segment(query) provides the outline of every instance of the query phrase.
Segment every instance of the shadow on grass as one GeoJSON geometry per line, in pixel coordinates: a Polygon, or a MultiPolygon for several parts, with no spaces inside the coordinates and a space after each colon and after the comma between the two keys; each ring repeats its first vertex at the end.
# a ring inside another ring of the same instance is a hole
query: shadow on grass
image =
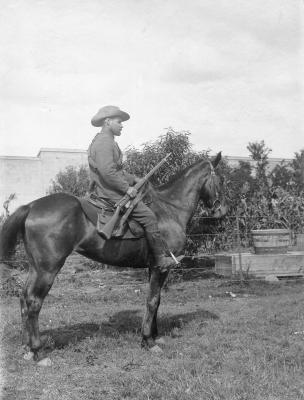
{"type": "MultiPolygon", "coordinates": [[[[52,346],[50,350],[56,348],[62,348],[70,344],[75,344],[89,337],[97,336],[110,337],[118,337],[123,334],[130,333],[139,334],[142,322],[142,310],[124,310],[116,313],[111,316],[108,321],[102,322],[100,325],[95,323],[85,323],[77,324],[50,330],[46,330],[40,333],[42,334],[51,337],[52,346]]],[[[163,316],[158,319],[158,325],[159,333],[169,335],[174,328],[181,328],[196,319],[199,323],[211,319],[215,320],[219,318],[217,315],[205,310],[197,310],[193,312],[183,313],[163,316]]]]}

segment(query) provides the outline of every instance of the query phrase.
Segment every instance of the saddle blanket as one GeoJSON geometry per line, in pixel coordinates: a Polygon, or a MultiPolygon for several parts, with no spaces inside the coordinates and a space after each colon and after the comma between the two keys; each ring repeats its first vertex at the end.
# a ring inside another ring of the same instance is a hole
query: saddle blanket
{"type": "MultiPolygon", "coordinates": [[[[78,198],[79,201],[84,212],[87,217],[95,226],[97,229],[97,221],[100,224],[101,217],[100,219],[97,214],[103,215],[107,214],[108,220],[114,213],[114,208],[111,208],[112,205],[101,202],[92,200],[89,198],[78,198]]],[[[115,228],[111,237],[122,239],[136,239],[144,237],[144,230],[142,226],[136,221],[132,219],[126,221],[123,235],[116,236],[115,228]]],[[[108,221],[104,221],[105,224],[108,221]]]]}

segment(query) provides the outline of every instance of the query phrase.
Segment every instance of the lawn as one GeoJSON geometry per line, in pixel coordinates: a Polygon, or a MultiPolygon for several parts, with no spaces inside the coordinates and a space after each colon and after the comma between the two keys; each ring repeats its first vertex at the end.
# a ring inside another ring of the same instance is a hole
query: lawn
{"type": "Polygon", "coordinates": [[[41,356],[51,359],[51,366],[39,366],[35,361],[26,361],[20,342],[20,319],[18,298],[13,296],[1,296],[1,359],[2,399],[56,400],[85,399],[184,400],[188,399],[217,400],[273,400],[304,399],[304,382],[303,378],[304,362],[304,299],[303,282],[293,281],[274,283],[250,281],[241,286],[232,282],[215,278],[171,283],[168,290],[163,292],[159,318],[159,328],[164,340],[161,353],[148,352],[140,347],[140,327],[144,308],[147,286],[143,281],[143,272],[116,271],[110,270],[76,271],[68,264],[57,278],[51,291],[44,304],[40,317],[40,330],[51,336],[47,348],[41,356]]]}

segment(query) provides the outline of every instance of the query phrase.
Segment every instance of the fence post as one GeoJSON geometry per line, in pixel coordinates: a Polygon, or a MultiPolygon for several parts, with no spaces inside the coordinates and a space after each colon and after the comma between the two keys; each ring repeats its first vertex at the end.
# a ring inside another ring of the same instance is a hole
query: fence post
{"type": "Polygon", "coordinates": [[[239,267],[240,279],[242,285],[243,283],[243,274],[242,265],[241,248],[240,230],[239,227],[239,218],[237,214],[236,218],[237,234],[237,247],[238,251],[239,267]]]}

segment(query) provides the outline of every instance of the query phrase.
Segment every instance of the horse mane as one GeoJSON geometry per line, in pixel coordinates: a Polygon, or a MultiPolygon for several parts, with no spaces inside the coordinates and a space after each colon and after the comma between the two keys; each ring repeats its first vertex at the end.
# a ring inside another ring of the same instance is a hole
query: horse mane
{"type": "Polygon", "coordinates": [[[161,192],[171,187],[175,183],[184,175],[191,169],[195,166],[203,161],[209,162],[209,159],[205,156],[203,156],[195,162],[189,165],[183,169],[177,172],[169,181],[154,188],[156,190],[159,192],[161,192]]]}
{"type": "MultiPolygon", "coordinates": [[[[169,200],[168,200],[166,191],[171,189],[178,185],[177,184],[180,179],[187,174],[188,171],[192,169],[199,164],[203,162],[210,162],[208,158],[204,156],[195,162],[189,165],[180,171],[175,174],[167,183],[157,186],[155,186],[149,182],[148,183],[145,190],[145,195],[144,197],[147,204],[152,203],[154,204],[154,208],[157,209],[157,213],[163,217],[171,215],[169,216],[174,219],[178,218],[175,212],[172,213],[172,209],[173,203],[169,200]]],[[[173,208],[179,208],[176,204],[173,208]]]]}

